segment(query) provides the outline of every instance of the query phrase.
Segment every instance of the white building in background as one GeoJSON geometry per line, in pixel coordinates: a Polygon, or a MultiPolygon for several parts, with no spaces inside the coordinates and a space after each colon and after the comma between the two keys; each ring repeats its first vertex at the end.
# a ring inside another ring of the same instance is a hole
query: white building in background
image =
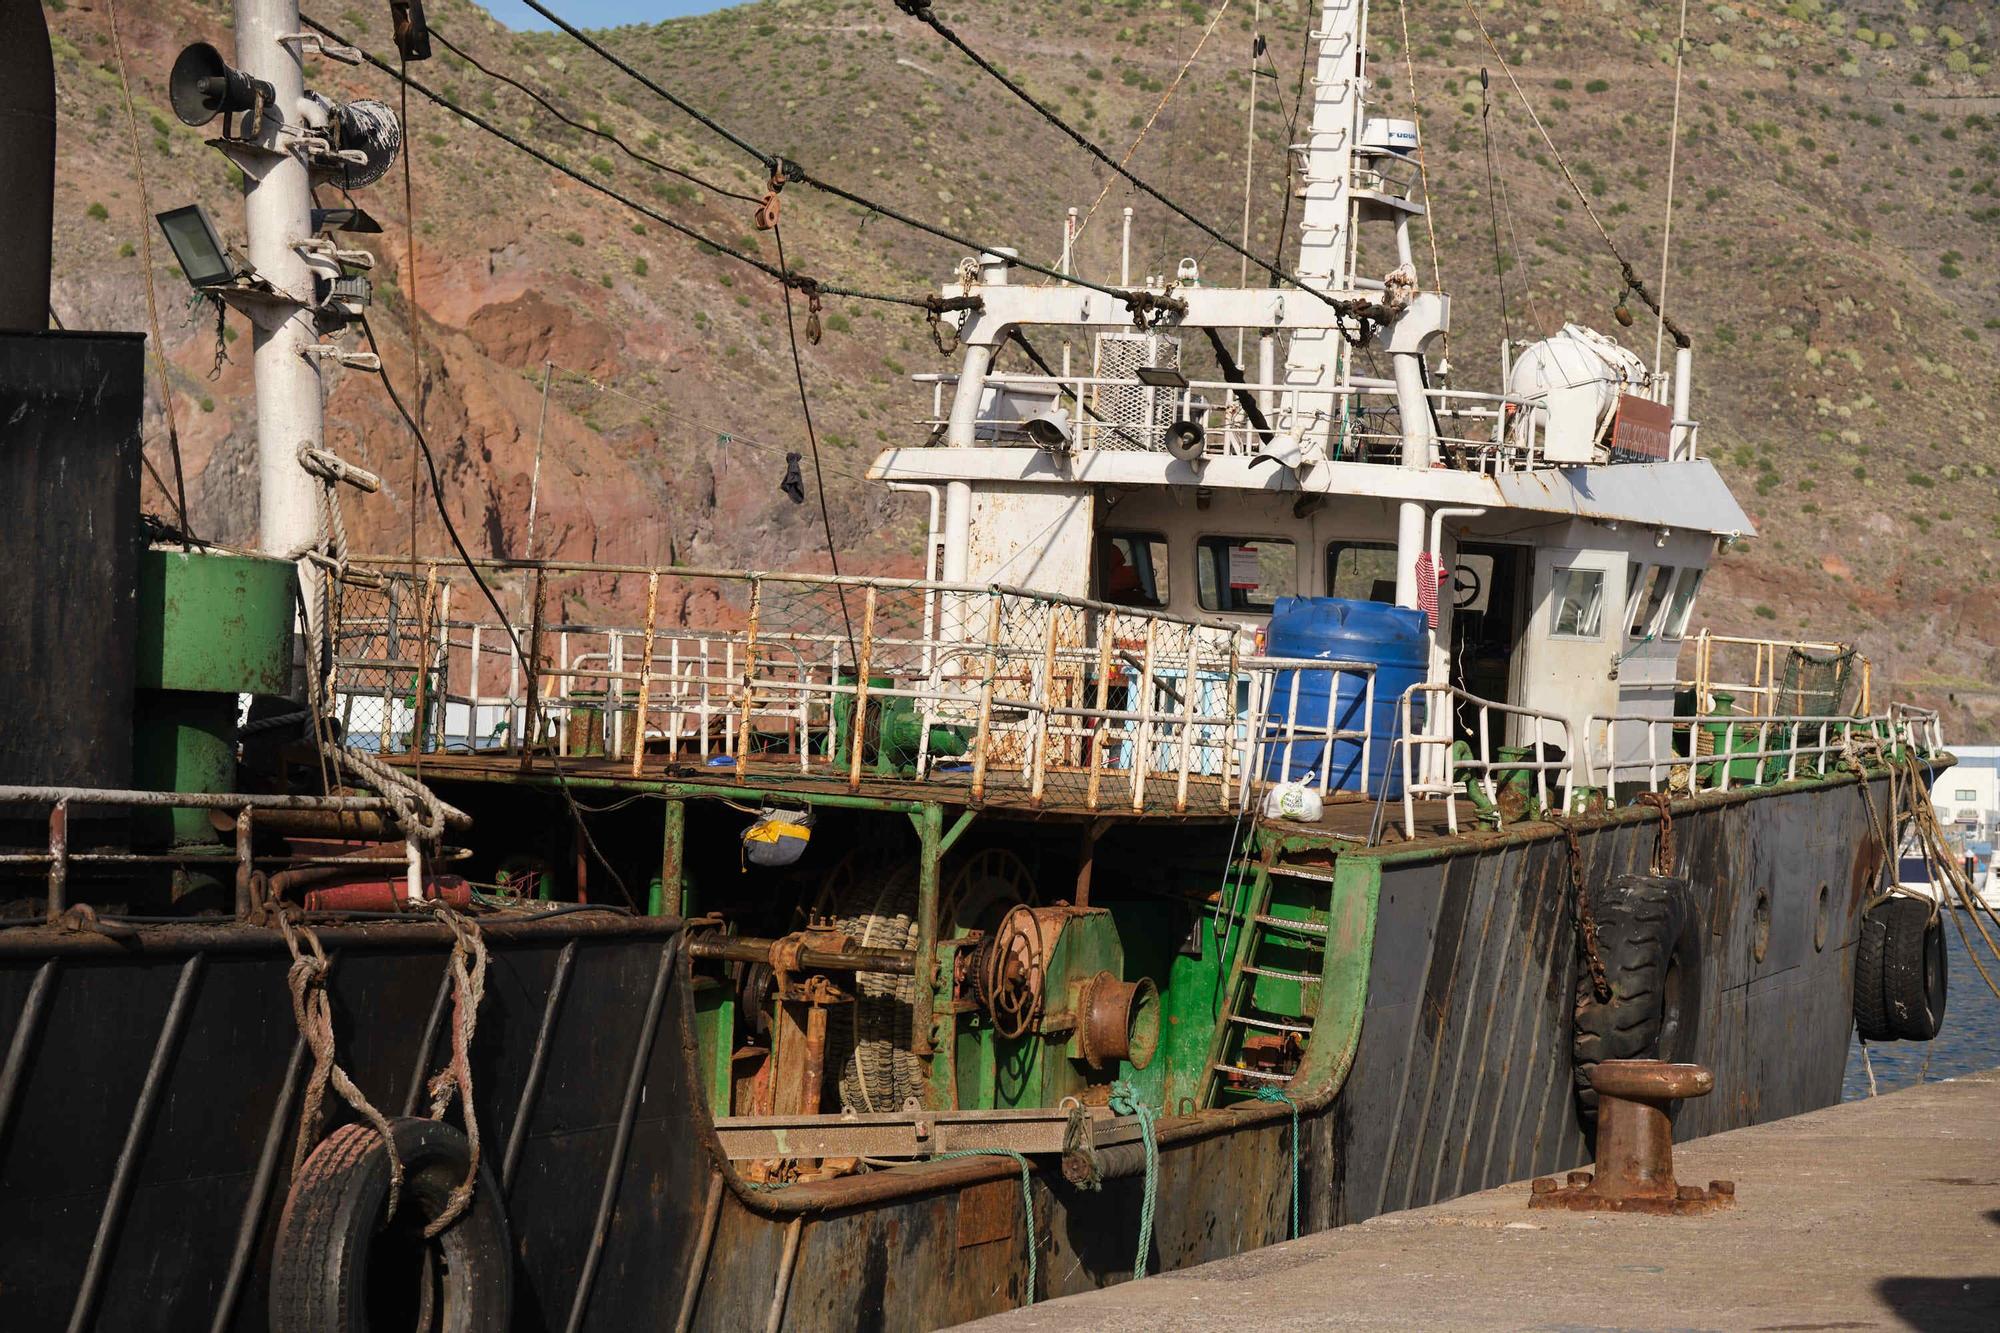
{"type": "Polygon", "coordinates": [[[1963,838],[1968,845],[1991,844],[2000,828],[2000,746],[1952,746],[1957,764],[1938,775],[1933,787],[1933,800],[1940,823],[1963,838]]]}

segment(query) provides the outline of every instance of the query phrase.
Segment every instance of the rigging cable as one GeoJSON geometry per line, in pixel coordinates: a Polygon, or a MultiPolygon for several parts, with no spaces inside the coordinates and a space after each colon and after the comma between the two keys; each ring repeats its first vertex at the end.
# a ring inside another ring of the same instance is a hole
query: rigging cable
{"type": "MultiPolygon", "coordinates": [[[[401,161],[406,230],[405,281],[409,304],[408,334],[410,340],[414,396],[416,400],[410,468],[408,565],[411,579],[415,581],[422,479],[419,469],[419,452],[414,441],[420,436],[426,397],[423,373],[420,324],[421,312],[418,300],[416,223],[413,196],[412,162],[414,142],[408,110],[407,57],[401,57],[399,65],[399,113],[402,129],[401,161]]],[[[421,747],[416,748],[416,763],[421,770],[421,747]]]]}
{"type": "MultiPolygon", "coordinates": [[[[390,77],[397,78],[436,105],[582,185],[601,194],[691,240],[781,281],[787,278],[781,269],[670,217],[586,175],[459,104],[359,47],[331,27],[304,15],[302,22],[337,44],[353,47],[364,61],[390,77]]],[[[926,309],[936,309],[936,298],[918,298],[816,282],[817,289],[825,295],[926,309]]]]}
{"type": "Polygon", "coordinates": [[[1284,268],[1256,257],[1118,162],[973,49],[932,11],[931,0],[894,0],[900,10],[928,26],[1021,101],[1082,148],[1145,193],[1198,229],[1203,235],[1254,262],[1281,281],[1325,300],[1325,293],[1284,268]]]}
{"type": "MultiPolygon", "coordinates": [[[[1248,254],[1252,207],[1256,113],[1258,98],[1257,81],[1261,74],[1259,64],[1265,45],[1261,32],[1261,0],[1256,0],[1253,10],[1251,55],[1247,85],[1245,160],[1240,248],[1246,252],[1241,259],[1239,273],[1239,287],[1248,287],[1248,254]]],[[[1244,331],[1239,329],[1236,352],[1240,361],[1244,348],[1244,331]]]]}
{"type": "MultiPolygon", "coordinates": [[[[785,184],[797,182],[913,229],[981,254],[996,252],[999,248],[934,225],[809,173],[799,162],[759,149],[697,109],[535,0],[522,0],[585,47],[641,85],[759,161],[771,172],[772,194],[778,193],[785,184]]],[[[1080,278],[1017,256],[1008,262],[1045,277],[1088,288],[1131,303],[1134,293],[1080,278]]],[[[853,295],[823,284],[818,287],[824,295],[853,295]]],[[[928,302],[896,297],[897,303],[922,307],[928,302]]],[[[780,276],[768,266],[758,265],[770,276],[780,276]]]]}
{"type": "Polygon", "coordinates": [[[1563,177],[1576,195],[1612,257],[1618,262],[1627,290],[1637,295],[1658,317],[1663,327],[1674,335],[1676,346],[1691,346],[1690,338],[1664,311],[1631,264],[1620,252],[1584,190],[1571,171],[1566,160],[1542,122],[1475,7],[1467,0],[1465,8],[1553,156],[1563,177]]]}
{"type": "MultiPolygon", "coordinates": [[[[174,502],[184,550],[195,536],[188,515],[183,466],[174,407],[174,390],[160,329],[155,292],[147,179],[119,28],[115,0],[109,0],[107,11],[119,77],[124,97],[141,206],[141,246],[152,348],[158,368],[170,456],[173,468],[174,490],[168,495],[174,502]]],[[[148,464],[158,482],[158,471],[148,464]]]]}
{"type": "MultiPolygon", "coordinates": [[[[445,505],[442,479],[426,436],[397,391],[385,370],[376,375],[395,409],[413,434],[430,477],[433,502],[451,543],[507,635],[517,661],[528,662],[532,671],[536,665],[524,650],[518,632],[461,537],[445,505]]],[[[597,844],[570,789],[568,779],[559,757],[553,752],[547,756],[576,831],[590,853],[606,871],[629,906],[635,902],[622,876],[597,844]]],[[[371,351],[381,360],[381,350],[369,320],[364,314],[357,320],[371,351]]]]}
{"type": "Polygon", "coordinates": [[[1489,73],[1481,68],[1481,124],[1486,170],[1488,211],[1495,272],[1499,293],[1499,307],[1503,330],[1503,347],[1511,346],[1512,340],[1505,271],[1499,233],[1499,215],[1489,118],[1491,107],[1489,73]]]}
{"type": "MultiPolygon", "coordinates": [[[[1422,131],[1422,115],[1414,68],[1414,56],[1410,41],[1405,0],[1398,0],[1404,60],[1411,102],[1411,115],[1417,131],[1416,159],[1424,203],[1424,216],[1433,266],[1435,291],[1443,292],[1441,268],[1426,161],[1426,141],[1422,131]]],[[[1442,330],[1442,352],[1439,370],[1440,376],[1448,374],[1450,363],[1450,328],[1448,322],[1442,330]]]]}
{"type": "Polygon", "coordinates": [[[569,127],[610,142],[628,157],[654,170],[677,177],[714,194],[754,205],[760,202],[760,197],[722,186],[700,176],[652,157],[633,148],[615,133],[569,116],[546,97],[513,77],[489,67],[441,33],[433,24],[429,28],[430,35],[452,52],[486,76],[514,88],[531,99],[569,127]]]}
{"type": "MultiPolygon", "coordinates": [[[[1677,37],[1673,110],[1670,129],[1669,154],[1660,273],[1660,306],[1665,306],[1668,287],[1673,212],[1686,38],[1687,0],[1681,0],[1679,33],[1677,37]]],[[[1665,326],[1664,314],[1660,314],[1656,326],[1655,353],[1653,363],[1656,370],[1661,363],[1665,326]]]]}
{"type": "MultiPolygon", "coordinates": [[[[1295,86],[1292,108],[1287,119],[1285,144],[1298,142],[1297,129],[1303,104],[1303,97],[1311,65],[1312,45],[1315,22],[1312,8],[1309,4],[1305,10],[1305,18],[1301,49],[1301,58],[1295,86]]],[[[1285,153],[1286,171],[1281,193],[1281,212],[1274,245],[1274,264],[1282,260],[1294,192],[1293,181],[1297,166],[1297,156],[1288,149],[1285,153]]],[[[1276,74],[1276,61],[1272,61],[1274,78],[1276,74]]]]}
{"type": "MultiPolygon", "coordinates": [[[[557,371],[574,380],[582,382],[598,392],[622,398],[638,406],[684,422],[715,434],[718,444],[741,445],[782,457],[787,451],[784,447],[741,434],[692,417],[659,401],[641,398],[572,368],[553,363],[557,371]]],[[[825,469],[833,474],[859,481],[867,480],[865,474],[837,467],[825,469]]]]}
{"type": "MultiPolygon", "coordinates": [[[[829,558],[830,572],[837,580],[840,576],[836,542],[833,534],[821,467],[819,449],[806,386],[793,309],[793,285],[788,280],[782,284],[788,338],[801,410],[814,468],[815,489],[829,558]]],[[[852,661],[860,661],[846,596],[846,588],[840,587],[838,594],[852,661]]],[[[808,320],[808,337],[817,342],[819,295],[815,289],[806,287],[810,309],[808,320]]],[[[781,228],[775,222],[772,229],[780,266],[788,271],[781,228]]]]}
{"type": "MultiPolygon", "coordinates": [[[[1118,164],[1119,170],[1129,163],[1180,86],[1211,35],[1230,6],[1231,0],[1224,0],[1152,110],[1118,164]]],[[[1072,237],[1073,246],[1111,189],[1111,182],[1107,180],[1085,214],[1072,237]]],[[[1245,265],[1250,261],[1247,250],[1242,253],[1245,265]]],[[[1246,228],[1247,232],[1247,196],[1246,192],[1246,228]]],[[[1252,97],[1255,91],[1253,82],[1252,97]]]]}

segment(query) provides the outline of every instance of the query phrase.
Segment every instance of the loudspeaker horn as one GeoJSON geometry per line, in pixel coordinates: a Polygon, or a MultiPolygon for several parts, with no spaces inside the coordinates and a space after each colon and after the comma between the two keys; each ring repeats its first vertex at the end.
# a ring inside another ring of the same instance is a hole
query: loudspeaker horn
{"type": "Polygon", "coordinates": [[[204,125],[219,115],[250,110],[255,106],[260,92],[267,105],[276,98],[270,84],[253,78],[229,66],[214,46],[198,41],[186,47],[177,58],[170,74],[169,91],[170,102],[178,118],[190,126],[204,125]]]}

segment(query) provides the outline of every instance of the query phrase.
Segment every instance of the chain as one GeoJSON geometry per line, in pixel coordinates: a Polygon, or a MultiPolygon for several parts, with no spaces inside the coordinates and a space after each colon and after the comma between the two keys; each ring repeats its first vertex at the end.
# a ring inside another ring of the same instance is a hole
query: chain
{"type": "Polygon", "coordinates": [[[1676,860],[1670,793],[1650,791],[1638,795],[1638,802],[1655,808],[1659,816],[1659,827],[1652,862],[1652,874],[1664,876],[1673,876],[1676,860]]]}
{"type": "Polygon", "coordinates": [[[1567,844],[1569,865],[1576,895],[1576,916],[1595,995],[1601,1001],[1610,999],[1611,991],[1599,950],[1598,929],[1587,888],[1582,850],[1575,826],[1567,817],[1551,816],[1550,820],[1564,833],[1567,844]]]}

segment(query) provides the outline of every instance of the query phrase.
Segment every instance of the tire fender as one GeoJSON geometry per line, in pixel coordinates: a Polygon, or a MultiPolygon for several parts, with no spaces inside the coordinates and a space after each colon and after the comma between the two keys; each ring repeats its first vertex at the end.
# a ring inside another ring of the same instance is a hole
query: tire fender
{"type": "Polygon", "coordinates": [[[270,1327],[278,1333],[365,1333],[373,1327],[414,1326],[416,1312],[429,1310],[442,1333],[476,1333],[510,1326],[513,1256],[503,1200],[489,1163],[482,1161],[472,1198],[458,1220],[432,1240],[422,1238],[423,1226],[439,1215],[468,1170],[471,1149],[462,1131],[440,1121],[406,1117],[389,1122],[404,1174],[396,1216],[383,1226],[391,1168],[380,1134],[368,1124],[347,1124],[322,1141],[301,1166],[288,1195],[275,1242],[270,1287],[270,1327]]]}
{"type": "Polygon", "coordinates": [[[1594,1122],[1598,1098],[1590,1077],[1598,1062],[1613,1059],[1657,1059],[1673,1062],[1691,1061],[1698,1049],[1702,991],[1703,931],[1690,883],[1683,879],[1626,873],[1587,889],[1597,930],[1598,951],[1610,990],[1609,999],[1599,999],[1580,939],[1572,1041],[1572,1061],[1578,1107],[1585,1122],[1594,1122]]]}

